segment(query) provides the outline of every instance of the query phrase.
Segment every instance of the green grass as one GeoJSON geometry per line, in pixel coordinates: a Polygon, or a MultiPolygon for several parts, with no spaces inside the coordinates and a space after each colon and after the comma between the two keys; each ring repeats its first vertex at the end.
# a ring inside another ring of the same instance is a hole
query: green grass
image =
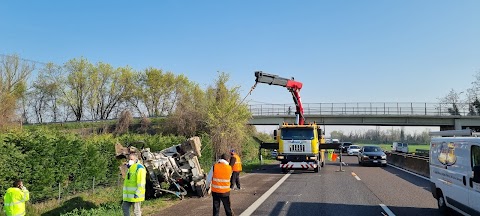
{"type": "MultiPolygon", "coordinates": [[[[72,216],[115,215],[119,216],[123,215],[121,207],[122,199],[122,186],[109,187],[97,189],[95,193],[87,192],[83,193],[63,199],[60,203],[56,200],[52,200],[35,204],[27,204],[27,215],[33,215],[50,216],[57,215],[72,216]]],[[[159,209],[168,207],[179,201],[172,195],[165,195],[165,196],[157,199],[147,200],[142,203],[142,215],[154,215],[159,209]]]]}
{"type": "MultiPolygon", "coordinates": [[[[409,144],[409,148],[408,146],[409,152],[416,152],[416,149],[428,150],[430,149],[430,145],[427,144],[421,145],[418,144],[412,145],[409,144]]],[[[361,146],[368,145],[375,145],[379,146],[383,149],[387,151],[391,151],[392,147],[392,144],[357,144],[361,146]]]]}

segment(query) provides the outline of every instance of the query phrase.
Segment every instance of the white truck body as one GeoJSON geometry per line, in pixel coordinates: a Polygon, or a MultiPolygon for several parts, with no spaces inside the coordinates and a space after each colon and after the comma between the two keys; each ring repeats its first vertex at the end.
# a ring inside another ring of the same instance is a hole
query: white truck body
{"type": "Polygon", "coordinates": [[[442,204],[445,203],[446,208],[453,209],[462,214],[467,215],[480,215],[480,181],[478,181],[478,176],[474,180],[474,167],[480,165],[480,137],[440,137],[432,139],[430,146],[430,173],[431,189],[433,196],[437,199],[439,207],[442,211],[442,204]]]}

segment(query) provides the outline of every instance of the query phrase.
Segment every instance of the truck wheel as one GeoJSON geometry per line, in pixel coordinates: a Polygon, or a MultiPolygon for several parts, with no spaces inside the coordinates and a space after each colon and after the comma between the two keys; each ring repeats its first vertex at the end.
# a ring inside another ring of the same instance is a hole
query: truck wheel
{"type": "Polygon", "coordinates": [[[319,172],[320,168],[320,166],[316,166],[318,167],[314,168],[314,172],[317,173],[319,172]]]}
{"type": "Polygon", "coordinates": [[[286,168],[282,168],[282,173],[287,173],[288,171],[288,169],[286,168]]]}
{"type": "Polygon", "coordinates": [[[195,187],[195,188],[197,195],[197,196],[202,197],[203,197],[209,192],[206,189],[205,184],[202,184],[195,187]]]}

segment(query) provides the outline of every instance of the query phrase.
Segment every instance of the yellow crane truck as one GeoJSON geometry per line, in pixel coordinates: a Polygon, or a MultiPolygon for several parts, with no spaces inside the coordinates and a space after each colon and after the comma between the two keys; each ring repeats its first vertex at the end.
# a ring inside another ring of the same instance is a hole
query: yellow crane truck
{"type": "Polygon", "coordinates": [[[278,144],[278,152],[276,158],[277,160],[281,161],[280,167],[284,173],[291,169],[312,169],[317,173],[325,163],[325,149],[329,149],[321,145],[326,145],[323,132],[320,127],[315,122],[306,124],[304,116],[303,108],[300,97],[300,91],[303,85],[302,83],[291,79],[283,78],[278,76],[257,71],[255,73],[256,83],[262,83],[286,87],[292,95],[296,108],[295,114],[296,118],[295,123],[284,123],[273,133],[278,144]]]}

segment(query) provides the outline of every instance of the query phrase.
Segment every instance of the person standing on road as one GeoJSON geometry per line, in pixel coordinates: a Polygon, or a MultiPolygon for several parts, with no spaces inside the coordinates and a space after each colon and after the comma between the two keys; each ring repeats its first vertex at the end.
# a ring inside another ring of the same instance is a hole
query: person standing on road
{"type": "Polygon", "coordinates": [[[230,180],[232,173],[232,168],[227,161],[227,157],[226,154],[222,154],[219,160],[212,167],[207,177],[207,183],[210,187],[212,192],[213,204],[213,216],[218,216],[220,211],[220,202],[222,202],[227,216],[231,216],[234,215],[231,208],[230,197],[230,180]]]}
{"type": "Polygon", "coordinates": [[[7,216],[22,216],[26,214],[25,207],[25,202],[29,200],[29,192],[24,186],[22,181],[21,180],[17,180],[13,182],[13,187],[9,188],[6,192],[6,193],[4,197],[4,211],[7,216]]]}
{"type": "Polygon", "coordinates": [[[232,149],[231,152],[230,165],[232,168],[233,173],[232,174],[230,188],[233,189],[234,189],[235,183],[238,190],[242,189],[241,188],[240,184],[240,180],[239,176],[241,171],[242,171],[242,165],[241,160],[238,154],[237,155],[234,149],[232,149]]]}
{"type": "Polygon", "coordinates": [[[130,209],[133,204],[134,214],[136,216],[141,216],[141,202],[145,200],[146,168],[140,163],[136,154],[131,153],[128,158],[129,160],[127,164],[128,170],[124,181],[123,192],[123,199],[122,208],[124,216],[130,216],[130,209]]]}

